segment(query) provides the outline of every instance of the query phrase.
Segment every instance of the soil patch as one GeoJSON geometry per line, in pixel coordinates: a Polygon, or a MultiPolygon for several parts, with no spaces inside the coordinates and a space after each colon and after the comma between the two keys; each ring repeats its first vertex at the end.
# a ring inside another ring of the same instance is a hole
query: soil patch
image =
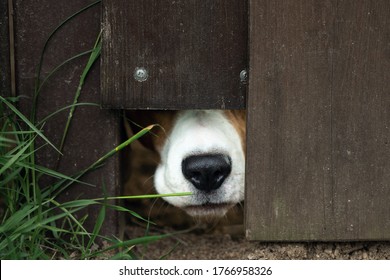
{"type": "MultiPolygon", "coordinates": [[[[255,260],[259,259],[272,260],[291,260],[296,259],[301,260],[312,259],[331,260],[335,259],[348,260],[386,260],[390,259],[390,242],[314,242],[280,243],[258,242],[247,241],[243,236],[236,236],[228,234],[218,233],[206,233],[201,230],[196,230],[193,232],[187,233],[183,233],[169,237],[145,246],[140,246],[135,249],[137,255],[145,259],[158,259],[162,258],[166,259],[189,260],[228,260],[232,259],[243,260],[255,260]]],[[[129,237],[139,237],[145,235],[145,229],[139,226],[128,226],[126,232],[129,237]]],[[[166,230],[151,230],[148,234],[160,234],[175,231],[164,229],[166,230]]]]}

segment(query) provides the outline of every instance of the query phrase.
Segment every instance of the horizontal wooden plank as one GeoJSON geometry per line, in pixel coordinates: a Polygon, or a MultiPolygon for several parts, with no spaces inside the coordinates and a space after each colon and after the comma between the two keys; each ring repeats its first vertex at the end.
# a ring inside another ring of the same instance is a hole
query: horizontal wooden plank
{"type": "Polygon", "coordinates": [[[156,1],[152,0],[136,1],[103,0],[103,45],[101,74],[103,107],[134,109],[191,109],[244,108],[246,100],[246,82],[241,82],[240,73],[247,68],[247,1],[238,0],[176,1],[156,1]],[[140,68],[147,72],[147,78],[143,81],[134,77],[135,72],[140,68]]]}

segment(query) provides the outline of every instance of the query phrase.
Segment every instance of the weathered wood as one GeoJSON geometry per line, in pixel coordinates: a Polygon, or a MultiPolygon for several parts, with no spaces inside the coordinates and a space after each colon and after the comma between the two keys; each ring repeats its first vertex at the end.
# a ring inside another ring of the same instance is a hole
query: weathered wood
{"type": "MultiPolygon", "coordinates": [[[[250,34],[250,75],[248,99],[248,130],[247,135],[248,143],[247,168],[247,234],[250,239],[278,240],[315,239],[324,224],[323,211],[317,211],[323,204],[324,189],[329,185],[330,161],[330,108],[331,100],[328,94],[331,81],[331,66],[328,52],[322,52],[330,44],[329,31],[331,22],[317,21],[328,9],[329,1],[324,1],[315,9],[307,2],[303,4],[293,1],[288,2],[276,1],[252,1],[250,7],[251,11],[250,34]]],[[[324,15],[327,21],[330,15],[324,15]]]]}
{"type": "Polygon", "coordinates": [[[335,218],[335,234],[346,239],[390,239],[390,89],[390,2],[385,0],[377,1],[364,1],[341,1],[337,8],[337,20],[335,24],[333,69],[332,100],[333,189],[332,193],[333,211],[335,218]]]}
{"type": "Polygon", "coordinates": [[[134,109],[188,109],[245,108],[246,83],[240,81],[240,72],[247,68],[247,1],[240,0],[174,1],[159,1],[151,0],[137,1],[103,0],[103,44],[101,80],[102,84],[102,102],[105,107],[134,109]],[[134,78],[135,68],[146,68],[149,78],[141,83],[134,78]]]}
{"type": "Polygon", "coordinates": [[[250,5],[250,75],[248,99],[248,135],[246,212],[247,235],[248,239],[267,240],[376,240],[390,239],[390,207],[388,201],[390,194],[390,133],[389,66],[390,2],[386,1],[302,1],[261,1],[251,0],[250,5]]]}
{"type": "MultiPolygon", "coordinates": [[[[30,114],[37,64],[45,41],[53,30],[66,18],[94,1],[88,0],[73,0],[62,2],[54,2],[50,0],[30,1],[15,1],[17,74],[17,94],[25,97],[20,99],[19,107],[26,115],[30,114]]],[[[120,119],[119,113],[90,106],[80,106],[75,110],[59,166],[59,171],[67,175],[74,175],[88,166],[119,144],[120,119]]],[[[79,53],[90,50],[93,46],[100,31],[100,5],[96,5],[63,26],[50,42],[45,54],[41,77],[45,77],[57,66],[67,59],[79,53]]],[[[65,65],[54,74],[43,87],[38,100],[37,113],[38,120],[68,105],[72,104],[82,71],[86,64],[88,56],[84,56],[65,65]]],[[[87,186],[83,184],[75,184],[60,195],[59,201],[68,201],[80,198],[95,198],[118,195],[120,190],[119,161],[117,157],[111,159],[101,168],[81,178],[81,180],[95,186],[87,186]]],[[[99,67],[95,67],[89,74],[78,102],[88,102],[99,103],[100,97],[99,67]]],[[[52,143],[59,145],[69,112],[64,111],[45,123],[43,132],[52,143]]],[[[58,155],[56,151],[47,146],[40,149],[36,154],[37,164],[50,168],[56,168],[58,155]]],[[[101,234],[109,236],[118,235],[118,225],[117,212],[108,209],[101,234]]],[[[76,217],[80,218],[87,214],[89,216],[84,226],[92,232],[100,207],[89,207],[87,211],[77,212],[76,217]]],[[[42,143],[38,141],[37,148],[42,143]]]]}
{"type": "Polygon", "coordinates": [[[0,4],[0,63],[0,96],[11,96],[11,86],[10,55],[9,24],[8,9],[8,5],[7,1],[1,1],[0,4]]]}

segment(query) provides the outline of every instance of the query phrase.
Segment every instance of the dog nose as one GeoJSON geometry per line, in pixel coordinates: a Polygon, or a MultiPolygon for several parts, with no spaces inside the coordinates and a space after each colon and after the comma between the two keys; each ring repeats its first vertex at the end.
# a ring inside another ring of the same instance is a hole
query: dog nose
{"type": "Polygon", "coordinates": [[[224,155],[217,154],[215,155],[198,155],[190,156],[186,158],[182,161],[182,172],[185,178],[191,182],[197,189],[207,192],[217,189],[221,186],[224,181],[229,175],[231,171],[231,157],[224,155]]]}

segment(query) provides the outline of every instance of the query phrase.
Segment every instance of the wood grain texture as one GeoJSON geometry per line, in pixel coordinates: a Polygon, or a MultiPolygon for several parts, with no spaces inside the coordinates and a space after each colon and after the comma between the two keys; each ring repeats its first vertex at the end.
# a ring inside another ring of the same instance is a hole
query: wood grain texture
{"type": "Polygon", "coordinates": [[[11,96],[11,87],[10,54],[10,45],[9,28],[8,5],[7,1],[1,1],[0,4],[0,51],[1,49],[0,56],[0,95],[4,97],[5,96],[11,96]]]}
{"type": "MultiPolygon", "coordinates": [[[[34,92],[35,73],[42,48],[48,36],[64,19],[95,1],[91,0],[71,0],[64,2],[54,2],[50,0],[41,0],[28,2],[22,1],[15,1],[15,10],[17,74],[17,93],[23,96],[18,103],[20,110],[29,117],[32,103],[32,96],[34,92]]],[[[79,106],[75,110],[65,143],[58,171],[70,176],[76,174],[93,163],[120,143],[120,116],[119,112],[104,110],[94,106],[79,106]]],[[[100,5],[95,5],[80,16],[67,23],[52,39],[45,53],[42,69],[42,78],[47,77],[54,68],[73,55],[89,50],[93,46],[100,31],[100,5]]],[[[79,78],[88,60],[88,56],[75,60],[62,67],[47,81],[38,98],[37,118],[38,122],[50,114],[72,103],[79,82],[79,78]]],[[[83,198],[96,198],[108,196],[119,196],[120,190],[119,157],[113,157],[100,168],[82,177],[81,181],[91,184],[91,187],[84,184],[74,184],[61,194],[57,199],[61,202],[83,198]]],[[[60,143],[69,112],[65,110],[46,121],[42,131],[48,139],[58,147],[60,143]]],[[[88,102],[98,103],[100,96],[100,82],[99,67],[94,67],[89,73],[78,102],[88,102]]],[[[55,169],[57,165],[58,153],[46,145],[42,147],[43,142],[37,139],[36,148],[40,147],[36,154],[36,163],[45,167],[55,169]]],[[[118,212],[107,208],[105,220],[100,234],[107,236],[118,236],[118,212]]],[[[82,219],[87,214],[88,218],[82,225],[92,233],[101,207],[96,205],[75,213],[75,217],[82,219]]],[[[49,178],[42,177],[40,183],[43,187],[52,182],[49,178]]]]}
{"type": "Polygon", "coordinates": [[[334,68],[332,104],[333,184],[333,212],[337,222],[336,228],[336,234],[350,239],[390,239],[390,90],[390,1],[339,1],[337,8],[337,16],[335,25],[333,70],[334,68]]]}
{"type": "Polygon", "coordinates": [[[247,236],[250,240],[381,240],[390,238],[390,207],[387,202],[390,196],[390,140],[389,61],[389,31],[390,1],[308,1],[261,1],[251,0],[250,5],[250,75],[248,101],[248,137],[246,212],[247,236]]]}
{"type": "Polygon", "coordinates": [[[101,79],[102,85],[102,102],[104,107],[135,109],[191,109],[245,108],[246,84],[240,82],[240,72],[247,67],[247,45],[248,31],[247,1],[238,0],[176,1],[156,1],[152,0],[136,1],[103,0],[103,43],[101,79]],[[137,67],[144,67],[150,76],[142,83],[134,79],[134,72],[137,67]]]}

